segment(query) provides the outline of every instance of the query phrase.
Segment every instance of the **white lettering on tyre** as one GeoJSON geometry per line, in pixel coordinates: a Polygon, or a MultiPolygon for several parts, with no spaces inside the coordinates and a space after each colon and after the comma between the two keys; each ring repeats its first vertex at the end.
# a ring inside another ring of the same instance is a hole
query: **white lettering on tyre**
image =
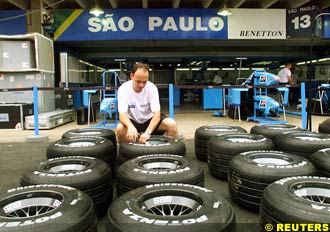
{"type": "Polygon", "coordinates": [[[171,170],[167,171],[165,170],[159,171],[149,170],[145,170],[137,168],[134,168],[133,171],[136,172],[142,173],[145,174],[172,174],[181,173],[187,171],[191,170],[190,169],[189,167],[186,167],[182,169],[171,170]]]}
{"type": "Polygon", "coordinates": [[[16,188],[7,190],[7,193],[10,193],[16,191],[27,189],[32,189],[42,187],[50,188],[54,187],[59,188],[70,190],[74,190],[76,189],[68,186],[62,185],[49,184],[45,184],[43,185],[32,185],[21,187],[16,188]]]}
{"type": "Polygon", "coordinates": [[[130,216],[128,217],[134,220],[143,223],[159,225],[185,225],[199,223],[203,222],[208,220],[208,217],[205,215],[203,215],[197,218],[193,218],[182,220],[158,220],[144,217],[132,212],[127,208],[126,208],[121,212],[125,215],[130,216]]]}
{"type": "Polygon", "coordinates": [[[317,180],[326,180],[330,181],[330,178],[325,177],[311,176],[296,176],[294,177],[289,177],[281,179],[273,183],[281,185],[283,185],[287,182],[293,180],[314,180],[312,179],[317,180]]]}
{"type": "Polygon", "coordinates": [[[3,227],[12,227],[25,226],[42,223],[59,217],[63,215],[61,212],[58,212],[54,214],[49,216],[45,216],[40,218],[35,219],[31,219],[23,221],[7,222],[1,222],[0,224],[0,228],[3,227]]]}
{"type": "Polygon", "coordinates": [[[76,176],[85,174],[90,173],[93,171],[90,169],[86,169],[88,170],[74,172],[66,173],[47,173],[38,171],[34,171],[33,174],[36,175],[50,177],[61,177],[76,176]]]}
{"type": "Polygon", "coordinates": [[[178,183],[161,183],[157,184],[154,184],[145,186],[146,189],[149,189],[155,187],[163,187],[161,186],[168,187],[178,187],[176,186],[184,187],[188,187],[200,190],[206,192],[213,192],[213,191],[202,187],[188,184],[178,183]]]}

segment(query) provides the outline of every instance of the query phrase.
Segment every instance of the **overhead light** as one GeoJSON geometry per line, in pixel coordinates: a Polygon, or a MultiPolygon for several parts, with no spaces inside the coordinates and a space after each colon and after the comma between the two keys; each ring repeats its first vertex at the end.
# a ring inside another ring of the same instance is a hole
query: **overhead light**
{"type": "Polygon", "coordinates": [[[223,8],[218,10],[217,15],[222,16],[228,16],[232,14],[232,11],[228,8],[226,7],[226,3],[223,8]]]}
{"type": "Polygon", "coordinates": [[[321,58],[323,59],[318,59],[319,62],[327,61],[330,60],[330,58],[321,58]]]}
{"type": "Polygon", "coordinates": [[[89,13],[97,17],[98,17],[102,14],[104,14],[104,12],[102,8],[98,5],[97,0],[94,0],[94,4],[92,8],[90,9],[89,13]]]}
{"type": "Polygon", "coordinates": [[[307,63],[305,62],[300,62],[296,63],[296,65],[303,65],[307,63]]]}

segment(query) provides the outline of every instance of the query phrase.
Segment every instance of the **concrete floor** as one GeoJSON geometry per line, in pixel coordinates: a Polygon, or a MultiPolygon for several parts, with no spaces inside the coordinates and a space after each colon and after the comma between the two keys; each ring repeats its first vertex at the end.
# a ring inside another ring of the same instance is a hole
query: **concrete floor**
{"type": "MultiPolygon", "coordinates": [[[[203,111],[202,110],[196,111],[198,109],[197,107],[193,109],[195,110],[187,113],[187,110],[182,110],[178,113],[176,108],[174,117],[178,125],[180,131],[185,139],[194,139],[194,134],[196,129],[202,126],[209,125],[221,124],[232,125],[240,126],[244,128],[249,132],[251,127],[259,123],[253,122],[241,121],[240,124],[238,120],[234,120],[228,117],[217,117],[213,116],[213,110],[203,111]]],[[[25,142],[26,137],[35,135],[35,131],[31,130],[0,130],[0,143],[21,142],[25,142]]],[[[54,141],[60,139],[63,133],[69,130],[79,128],[83,128],[89,125],[78,125],[75,121],[67,124],[54,128],[50,130],[40,130],[39,135],[43,136],[47,135],[50,141],[54,141]]],[[[312,115],[312,127],[313,131],[317,131],[319,124],[328,118],[324,116],[318,116],[312,115]]],[[[295,125],[302,127],[301,117],[289,115],[287,115],[287,123],[295,125]]],[[[90,123],[90,126],[96,125],[96,123],[90,123]]]]}
{"type": "MultiPolygon", "coordinates": [[[[0,193],[5,191],[10,188],[18,187],[20,176],[26,169],[37,164],[46,159],[46,148],[50,142],[60,139],[63,133],[71,129],[87,127],[87,125],[78,125],[75,121],[67,124],[60,126],[50,130],[40,130],[40,135],[48,135],[50,141],[35,143],[29,143],[25,142],[26,137],[34,135],[34,130],[0,130],[0,173],[1,177],[0,188],[0,193]]],[[[194,134],[196,129],[202,126],[219,124],[236,125],[243,127],[249,132],[251,127],[258,123],[243,121],[240,123],[236,120],[226,117],[213,117],[213,111],[201,111],[199,112],[181,112],[175,114],[175,119],[179,126],[180,133],[182,133],[187,150],[187,157],[195,159],[194,146],[194,134]]],[[[235,212],[237,227],[236,231],[253,232],[258,231],[258,214],[249,211],[236,205],[231,200],[228,190],[227,182],[215,178],[209,174],[206,162],[198,161],[204,170],[205,176],[205,186],[220,194],[226,199],[231,202],[235,212]]],[[[327,119],[327,117],[317,116],[312,116],[313,130],[316,131],[319,123],[327,119]]],[[[288,114],[287,119],[288,123],[293,125],[302,126],[300,117],[290,116],[288,114]]],[[[98,231],[103,232],[104,228],[105,217],[98,220],[98,231]]]]}

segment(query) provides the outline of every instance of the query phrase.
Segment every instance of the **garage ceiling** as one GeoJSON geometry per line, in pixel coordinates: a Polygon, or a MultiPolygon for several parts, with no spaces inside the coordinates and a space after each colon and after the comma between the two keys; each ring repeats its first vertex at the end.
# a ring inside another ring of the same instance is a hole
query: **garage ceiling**
{"type": "MultiPolygon", "coordinates": [[[[108,41],[92,42],[88,41],[82,42],[71,42],[55,43],[59,49],[68,49],[96,64],[107,68],[118,67],[119,64],[113,60],[120,58],[124,58],[128,61],[144,60],[155,66],[162,64],[163,67],[170,65],[174,67],[179,63],[186,65],[196,61],[195,63],[207,62],[211,66],[225,66],[237,64],[237,57],[245,57],[249,58],[242,64],[249,66],[253,63],[264,61],[273,61],[282,63],[288,60],[305,60],[309,58],[310,44],[311,38],[292,38],[284,40],[263,40],[262,43],[257,40],[198,40],[154,41],[150,40],[146,41],[108,41]]],[[[99,6],[106,9],[131,8],[221,8],[225,5],[229,8],[282,8],[287,9],[301,7],[311,5],[315,5],[322,10],[330,10],[330,1],[326,0],[40,0],[44,7],[48,9],[89,9],[97,2],[99,6]]],[[[0,0],[0,10],[6,10],[21,9],[28,10],[40,5],[38,0],[0,0]]],[[[319,55],[329,55],[330,40],[326,40],[316,39],[313,44],[315,49],[314,54],[319,55]]]]}
{"type": "MultiPolygon", "coordinates": [[[[316,5],[321,9],[326,9],[330,8],[330,1],[322,0],[41,0],[47,8],[48,5],[53,9],[86,9],[91,8],[95,1],[103,8],[113,9],[120,8],[221,8],[226,4],[230,8],[281,8],[290,9],[312,4],[316,5]]],[[[0,10],[22,9],[26,10],[31,8],[31,2],[36,0],[0,0],[0,10]]]]}

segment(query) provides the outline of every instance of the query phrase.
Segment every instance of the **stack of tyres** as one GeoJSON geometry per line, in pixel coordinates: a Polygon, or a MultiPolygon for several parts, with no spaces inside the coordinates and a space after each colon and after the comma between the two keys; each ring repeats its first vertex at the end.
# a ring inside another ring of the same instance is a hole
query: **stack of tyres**
{"type": "Polygon", "coordinates": [[[285,132],[302,131],[302,129],[294,125],[286,124],[260,124],[253,126],[250,131],[251,134],[257,134],[262,135],[273,140],[276,137],[281,134],[285,132]]]}
{"type": "MultiPolygon", "coordinates": [[[[312,226],[318,225],[324,225],[328,226],[330,216],[329,205],[330,179],[325,177],[309,176],[299,176],[295,177],[289,177],[278,180],[267,187],[264,191],[261,202],[260,213],[260,217],[263,227],[270,224],[274,225],[281,224],[288,224],[288,230],[293,231],[308,231],[303,226],[307,224],[312,224],[312,226]],[[294,226],[294,229],[291,230],[290,226],[294,226]]],[[[327,231],[327,230],[312,228],[311,230],[327,231]]],[[[275,227],[273,231],[277,231],[275,227]]]]}
{"type": "Polygon", "coordinates": [[[62,135],[62,139],[77,137],[84,137],[89,136],[102,137],[109,140],[113,143],[115,153],[117,153],[117,142],[116,135],[114,131],[110,129],[98,128],[79,128],[81,129],[76,129],[70,130],[66,132],[62,135]]]}
{"type": "Polygon", "coordinates": [[[116,188],[118,196],[133,189],[147,185],[159,183],[180,183],[196,185],[203,187],[204,185],[204,175],[202,167],[196,161],[181,156],[168,154],[155,154],[151,155],[146,155],[137,157],[129,160],[124,163],[118,168],[116,188]]]}
{"type": "Polygon", "coordinates": [[[34,167],[28,169],[22,176],[20,180],[21,186],[48,184],[66,185],[67,186],[73,187],[82,191],[89,195],[93,201],[98,215],[100,216],[104,215],[112,201],[113,193],[113,185],[111,169],[109,165],[103,161],[92,157],[71,156],[67,157],[61,157],[48,160],[40,163],[34,167]]]}
{"type": "Polygon", "coordinates": [[[302,131],[298,132],[286,132],[279,135],[275,137],[273,141],[275,146],[276,146],[277,150],[283,151],[285,152],[299,155],[308,159],[310,159],[312,154],[317,151],[326,148],[330,148],[330,134],[326,134],[306,131],[302,131]]]}
{"type": "Polygon", "coordinates": [[[229,133],[227,134],[222,134],[211,138],[208,143],[208,167],[211,174],[217,178],[227,180],[227,176],[229,167],[229,163],[232,158],[240,153],[249,151],[260,150],[273,150],[274,146],[271,140],[261,135],[250,134],[244,133],[229,133]]]}
{"type": "Polygon", "coordinates": [[[51,143],[47,148],[46,154],[48,159],[56,158],[60,157],[75,156],[92,157],[100,159],[109,164],[113,171],[116,163],[116,155],[113,143],[109,140],[102,137],[83,136],[81,137],[75,137],[62,139],[51,143]]]}
{"type": "Polygon", "coordinates": [[[312,154],[310,161],[313,163],[317,170],[318,174],[318,176],[330,177],[330,148],[326,148],[315,152],[315,153],[312,154]]]}
{"type": "Polygon", "coordinates": [[[157,231],[178,232],[176,231],[185,232],[201,231],[214,232],[231,232],[235,231],[235,216],[232,206],[222,197],[211,190],[198,186],[180,183],[162,183],[149,185],[135,189],[122,195],[114,201],[108,211],[106,218],[106,231],[112,232],[113,231],[119,232],[136,231],[153,232],[157,231]]]}
{"type": "Polygon", "coordinates": [[[10,189],[5,193],[0,195],[0,208],[3,209],[0,213],[0,231],[31,232],[39,231],[48,232],[78,231],[81,232],[97,232],[97,219],[92,200],[88,195],[74,188],[61,185],[45,184],[47,185],[34,185],[10,189]]]}
{"type": "Polygon", "coordinates": [[[236,156],[231,160],[229,165],[228,184],[229,192],[233,200],[241,206],[257,212],[259,209],[261,199],[264,189],[270,184],[277,180],[291,176],[311,176],[316,174],[316,170],[312,163],[303,157],[279,151],[251,151],[242,153],[236,156]]]}
{"type": "Polygon", "coordinates": [[[209,126],[203,126],[196,129],[194,138],[195,152],[197,159],[201,160],[202,161],[207,161],[208,153],[208,142],[211,137],[221,134],[237,132],[247,133],[247,131],[243,128],[238,126],[222,125],[211,125],[209,126]]]}
{"type": "Polygon", "coordinates": [[[148,141],[144,144],[139,143],[138,141],[134,142],[130,142],[120,143],[119,152],[117,163],[119,165],[123,164],[124,162],[128,160],[139,156],[153,154],[172,154],[176,155],[185,156],[186,154],[186,149],[185,145],[182,141],[166,136],[152,135],[148,141]]]}
{"type": "Polygon", "coordinates": [[[109,150],[109,153],[111,153],[111,159],[109,159],[110,165],[114,172],[117,154],[117,141],[116,134],[113,130],[109,129],[99,128],[79,128],[81,129],[76,129],[70,130],[66,132],[62,135],[62,139],[69,139],[79,137],[101,137],[107,139],[111,141],[113,145],[113,148],[109,150]]]}

